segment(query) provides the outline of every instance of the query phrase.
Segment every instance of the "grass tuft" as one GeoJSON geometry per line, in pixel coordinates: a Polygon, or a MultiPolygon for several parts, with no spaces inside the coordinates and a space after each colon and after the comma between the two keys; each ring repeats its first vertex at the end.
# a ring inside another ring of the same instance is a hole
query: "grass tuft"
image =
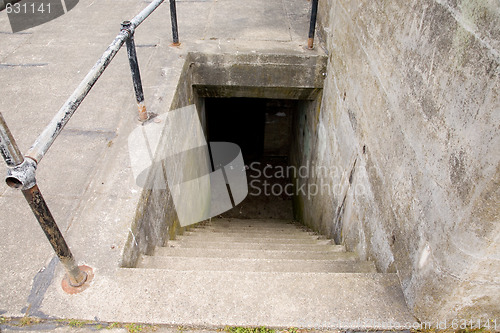
{"type": "Polygon", "coordinates": [[[251,328],[252,327],[234,327],[228,326],[226,327],[225,327],[224,331],[228,333],[276,333],[276,330],[265,327],[264,326],[251,328]]]}

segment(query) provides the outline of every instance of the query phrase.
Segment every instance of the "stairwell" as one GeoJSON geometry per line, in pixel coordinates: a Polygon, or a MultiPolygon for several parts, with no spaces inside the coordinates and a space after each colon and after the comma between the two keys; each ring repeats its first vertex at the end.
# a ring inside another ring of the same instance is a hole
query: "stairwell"
{"type": "Polygon", "coordinates": [[[174,318],[172,323],[215,326],[228,325],[318,328],[400,328],[406,323],[414,321],[406,306],[397,274],[378,273],[373,262],[360,260],[355,253],[346,251],[343,245],[336,245],[330,240],[313,232],[293,221],[270,219],[226,219],[211,220],[193,227],[164,247],[157,248],[153,256],[142,256],[136,269],[160,271],[164,281],[172,281],[165,288],[169,290],[168,307],[184,309],[180,318],[174,318]]]}

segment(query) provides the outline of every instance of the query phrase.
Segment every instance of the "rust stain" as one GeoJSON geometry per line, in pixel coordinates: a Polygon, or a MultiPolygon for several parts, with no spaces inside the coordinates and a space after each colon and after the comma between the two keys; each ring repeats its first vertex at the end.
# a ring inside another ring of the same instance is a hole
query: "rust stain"
{"type": "Polygon", "coordinates": [[[139,119],[140,121],[144,121],[148,120],[148,116],[147,112],[146,107],[143,103],[139,103],[138,105],[139,115],[139,119]]]}
{"type": "Polygon", "coordinates": [[[314,38],[308,38],[308,44],[307,48],[310,50],[314,49],[313,48],[314,40],[314,38]]]}
{"type": "Polygon", "coordinates": [[[68,274],[65,275],[61,283],[62,288],[66,293],[71,294],[76,294],[81,292],[88,288],[90,284],[94,277],[94,274],[92,268],[88,266],[84,265],[81,265],[77,267],[86,274],[86,279],[84,283],[80,286],[75,287],[71,285],[68,274]]]}

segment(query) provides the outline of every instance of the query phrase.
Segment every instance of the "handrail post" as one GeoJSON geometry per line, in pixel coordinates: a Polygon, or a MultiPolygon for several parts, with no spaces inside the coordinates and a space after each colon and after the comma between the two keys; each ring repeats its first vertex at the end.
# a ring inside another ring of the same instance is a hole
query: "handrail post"
{"type": "Polygon", "coordinates": [[[309,34],[307,49],[311,50],[313,49],[314,41],[315,30],[317,17],[318,1],[319,0],[312,0],[312,5],[310,23],[309,34]]]}
{"type": "Polygon", "coordinates": [[[43,197],[36,183],[35,172],[37,164],[32,158],[22,156],[22,155],[1,113],[0,114],[0,151],[9,169],[6,181],[9,186],[15,188],[21,188],[23,194],[36,218],[58,257],[63,265],[67,273],[62,283],[64,290],[69,293],[76,293],[84,290],[87,286],[93,276],[91,268],[87,266],[78,266],[43,197]]]}
{"type": "Polygon", "coordinates": [[[134,39],[134,32],[130,29],[132,24],[130,21],[124,21],[121,25],[121,31],[128,31],[128,37],[126,40],[127,53],[129,61],[132,76],[136,99],[138,107],[139,113],[139,120],[143,122],[148,120],[148,115],[144,101],[144,96],[142,84],[138,62],[137,57],[135,44],[134,39]]]}
{"type": "Polygon", "coordinates": [[[178,34],[177,14],[176,13],[176,4],[175,0],[170,0],[170,5],[171,21],[172,31],[173,41],[172,46],[179,46],[180,44],[178,34]]]}

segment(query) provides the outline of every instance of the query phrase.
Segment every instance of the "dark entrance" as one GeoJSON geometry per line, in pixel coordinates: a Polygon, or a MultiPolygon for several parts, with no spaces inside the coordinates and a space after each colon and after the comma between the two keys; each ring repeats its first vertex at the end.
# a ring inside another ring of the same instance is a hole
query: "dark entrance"
{"type": "Polygon", "coordinates": [[[247,175],[249,191],[247,198],[233,209],[223,214],[222,217],[245,218],[264,218],[293,219],[291,194],[292,192],[289,163],[289,153],[293,112],[298,108],[298,101],[274,99],[236,98],[206,98],[205,105],[208,141],[226,141],[235,143],[240,146],[247,169],[247,175]]]}

